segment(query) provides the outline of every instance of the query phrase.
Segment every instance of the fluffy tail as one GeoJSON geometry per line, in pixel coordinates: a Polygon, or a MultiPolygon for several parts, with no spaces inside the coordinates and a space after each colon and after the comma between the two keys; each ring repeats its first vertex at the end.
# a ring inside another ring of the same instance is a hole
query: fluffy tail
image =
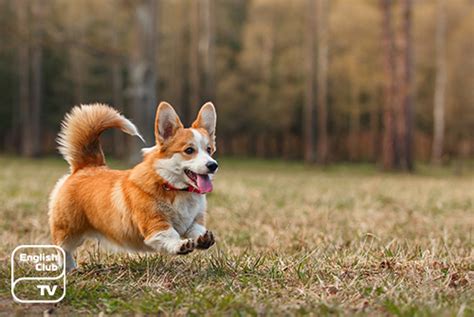
{"type": "Polygon", "coordinates": [[[70,165],[72,173],[87,166],[100,166],[105,165],[105,158],[99,141],[99,137],[102,132],[109,128],[119,128],[124,132],[138,137],[144,141],[137,129],[128,119],[118,113],[115,109],[103,104],[93,104],[76,106],[67,114],[61,126],[61,131],[58,136],[59,151],[70,165]]]}

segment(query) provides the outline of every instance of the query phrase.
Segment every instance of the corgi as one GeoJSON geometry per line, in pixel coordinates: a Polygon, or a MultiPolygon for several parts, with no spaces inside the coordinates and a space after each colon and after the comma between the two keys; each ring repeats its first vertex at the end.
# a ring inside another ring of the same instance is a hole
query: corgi
{"type": "Polygon", "coordinates": [[[218,162],[211,157],[216,150],[215,134],[217,117],[214,105],[209,102],[203,105],[191,127],[185,129],[172,105],[162,101],[157,108],[154,128],[155,146],[142,150],[144,160],[129,170],[114,170],[107,167],[99,139],[100,133],[109,128],[117,128],[128,134],[142,138],[137,129],[129,120],[107,105],[99,104],[75,106],[65,118],[58,136],[59,151],[70,166],[70,172],[59,180],[50,194],[49,203],[49,222],[53,243],[63,248],[66,254],[66,267],[68,271],[76,267],[73,255],[75,250],[87,237],[97,237],[126,250],[151,252],[156,251],[176,255],[188,254],[196,249],[207,249],[215,243],[214,234],[206,228],[206,194],[213,190],[212,179],[218,168],[218,162]]]}

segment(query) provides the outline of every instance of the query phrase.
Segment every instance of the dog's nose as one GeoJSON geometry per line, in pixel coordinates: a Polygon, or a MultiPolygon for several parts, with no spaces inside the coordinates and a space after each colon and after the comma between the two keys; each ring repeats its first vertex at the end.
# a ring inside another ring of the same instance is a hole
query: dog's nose
{"type": "Polygon", "coordinates": [[[207,169],[208,167],[209,172],[213,173],[217,170],[218,166],[217,162],[215,162],[211,161],[206,164],[207,169]]]}

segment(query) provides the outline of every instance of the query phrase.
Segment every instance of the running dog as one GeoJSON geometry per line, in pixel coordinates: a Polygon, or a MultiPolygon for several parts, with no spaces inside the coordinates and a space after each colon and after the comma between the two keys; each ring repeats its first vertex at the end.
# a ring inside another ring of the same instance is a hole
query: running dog
{"type": "Polygon", "coordinates": [[[138,251],[158,251],[170,254],[187,254],[196,249],[207,249],[215,243],[214,234],[205,227],[206,205],[206,193],[213,191],[212,178],[219,165],[212,156],[216,149],[215,141],[216,113],[214,105],[209,102],[202,106],[191,128],[185,128],[171,105],[163,101],[157,108],[155,123],[155,146],[143,150],[143,160],[130,170],[113,170],[108,167],[98,138],[105,129],[118,128],[128,134],[141,137],[137,129],[129,120],[107,105],[99,104],[75,106],[65,118],[58,138],[59,150],[70,166],[70,172],[59,180],[51,193],[49,203],[49,217],[52,239],[55,244],[61,246],[66,251],[66,266],[69,271],[76,266],[73,256],[74,251],[88,236],[105,240],[123,249],[138,251]]]}

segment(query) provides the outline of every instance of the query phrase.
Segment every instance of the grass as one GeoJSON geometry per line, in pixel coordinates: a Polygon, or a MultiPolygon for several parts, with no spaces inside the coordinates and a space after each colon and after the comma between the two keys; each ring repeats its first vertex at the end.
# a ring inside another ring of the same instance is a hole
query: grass
{"type": "MultiPolygon", "coordinates": [[[[67,297],[53,309],[60,314],[76,313],[97,314],[163,313],[167,315],[219,315],[304,314],[321,315],[474,316],[474,254],[473,250],[474,206],[474,186],[472,170],[463,176],[452,176],[450,172],[438,170],[433,174],[424,166],[421,175],[380,174],[371,166],[338,165],[328,168],[309,168],[297,163],[223,160],[215,184],[215,190],[209,197],[209,227],[217,235],[217,245],[206,252],[194,252],[187,256],[173,257],[156,254],[116,254],[105,251],[94,242],[87,243],[78,253],[80,268],[68,276],[67,297]]],[[[42,312],[52,306],[15,304],[11,299],[9,280],[9,254],[19,243],[49,243],[47,220],[47,197],[55,182],[68,169],[64,162],[50,159],[37,161],[0,157],[0,208],[1,270],[0,311],[5,315],[42,312]]]]}

